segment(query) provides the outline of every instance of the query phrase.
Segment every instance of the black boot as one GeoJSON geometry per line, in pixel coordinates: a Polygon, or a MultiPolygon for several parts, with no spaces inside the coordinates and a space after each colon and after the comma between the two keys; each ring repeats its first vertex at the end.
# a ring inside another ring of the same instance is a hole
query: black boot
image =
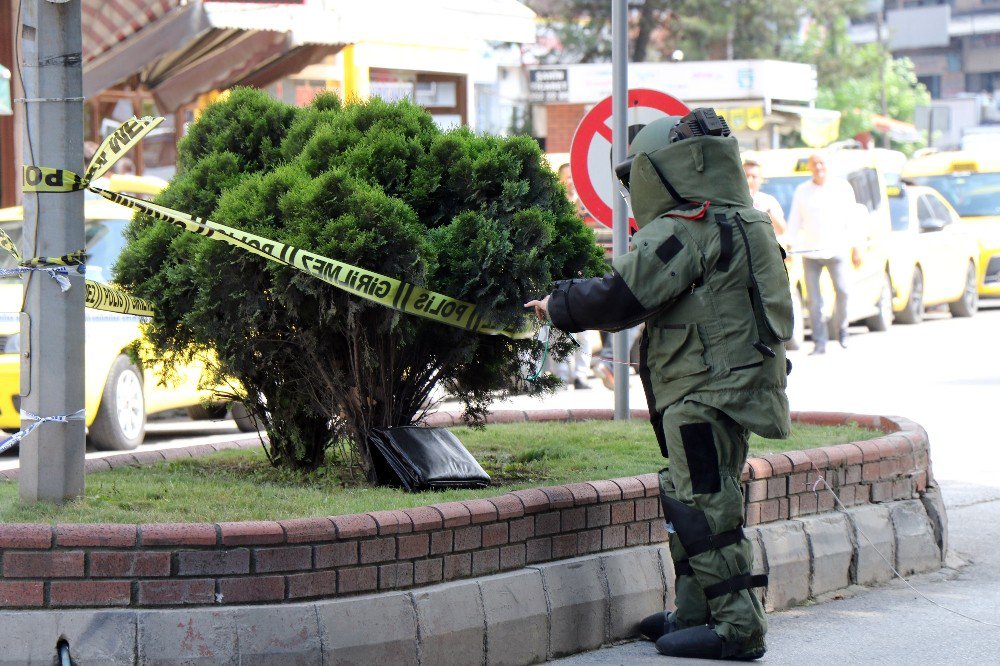
{"type": "Polygon", "coordinates": [[[639,631],[642,636],[651,641],[656,641],[662,636],[678,629],[671,613],[667,611],[663,611],[648,616],[641,621],[639,625],[639,631]]]}
{"type": "Polygon", "coordinates": [[[762,647],[752,650],[747,650],[741,645],[727,642],[712,629],[706,625],[702,625],[674,631],[665,634],[656,641],[656,649],[662,654],[667,656],[708,659],[751,661],[762,657],[766,650],[762,647]]]}

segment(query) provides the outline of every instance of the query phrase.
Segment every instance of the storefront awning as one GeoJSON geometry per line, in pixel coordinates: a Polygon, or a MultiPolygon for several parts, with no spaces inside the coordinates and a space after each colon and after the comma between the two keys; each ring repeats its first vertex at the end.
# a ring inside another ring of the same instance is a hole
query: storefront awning
{"type": "Polygon", "coordinates": [[[811,107],[777,104],[773,104],[771,108],[772,113],[797,116],[799,120],[799,130],[801,138],[806,145],[813,148],[824,147],[837,140],[839,134],[841,113],[835,110],[821,109],[811,107]]]}
{"type": "Polygon", "coordinates": [[[876,114],[871,116],[872,125],[874,130],[888,134],[891,139],[903,143],[909,143],[921,141],[924,138],[914,124],[894,119],[886,116],[876,114]]]}

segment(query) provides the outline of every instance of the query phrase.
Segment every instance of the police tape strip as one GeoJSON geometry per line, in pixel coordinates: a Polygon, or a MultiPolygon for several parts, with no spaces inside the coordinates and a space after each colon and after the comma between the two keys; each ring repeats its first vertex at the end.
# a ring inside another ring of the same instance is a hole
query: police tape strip
{"type": "Polygon", "coordinates": [[[152,317],[154,313],[152,305],[147,301],[130,295],[123,291],[105,284],[87,280],[85,284],[86,288],[85,307],[102,311],[144,317],[152,317]]]}
{"type": "MultiPolygon", "coordinates": [[[[357,296],[393,309],[477,333],[506,336],[515,339],[526,339],[534,336],[528,318],[524,316],[517,324],[502,328],[485,320],[479,306],[361,268],[220,224],[131,196],[106,190],[93,185],[91,181],[104,173],[146,134],[162,122],[162,118],[131,118],[102,143],[84,177],[67,170],[25,165],[23,172],[23,190],[37,192],[69,192],[86,188],[119,205],[123,205],[185,230],[228,243],[233,246],[301,271],[357,296]]],[[[88,282],[88,302],[92,293],[88,282]]]]}
{"type": "Polygon", "coordinates": [[[15,433],[0,443],[0,454],[16,445],[32,432],[44,423],[66,423],[71,420],[82,420],[85,416],[85,410],[81,409],[72,414],[66,415],[60,415],[45,417],[41,417],[21,409],[20,415],[23,420],[32,420],[33,422],[30,426],[15,433]]]}
{"type": "Polygon", "coordinates": [[[45,268],[55,266],[61,266],[65,267],[72,266],[85,266],[87,255],[85,250],[79,250],[57,257],[37,257],[19,262],[20,266],[32,268],[45,268]]]}

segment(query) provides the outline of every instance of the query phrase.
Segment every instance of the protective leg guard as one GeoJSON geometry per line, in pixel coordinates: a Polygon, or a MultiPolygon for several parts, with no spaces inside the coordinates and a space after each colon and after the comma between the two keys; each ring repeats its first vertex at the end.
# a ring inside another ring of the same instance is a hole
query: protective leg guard
{"type": "Polygon", "coordinates": [[[656,641],[662,636],[675,631],[679,631],[682,627],[678,626],[671,612],[665,611],[646,616],[639,624],[639,631],[642,636],[651,641],[656,641]]]}
{"type": "Polygon", "coordinates": [[[750,661],[758,659],[766,653],[762,640],[758,646],[748,646],[727,642],[712,629],[705,625],[674,631],[664,635],[656,641],[657,652],[666,656],[690,658],[725,660],[750,661]]]}

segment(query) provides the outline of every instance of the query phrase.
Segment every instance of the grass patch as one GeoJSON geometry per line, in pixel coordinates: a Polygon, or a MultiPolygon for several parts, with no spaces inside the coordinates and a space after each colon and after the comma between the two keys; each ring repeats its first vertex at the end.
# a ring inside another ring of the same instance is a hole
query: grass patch
{"type": "MultiPolygon", "coordinates": [[[[0,483],[0,522],[134,523],[157,522],[213,522],[339,515],[418,506],[448,501],[488,497],[523,488],[619,477],[658,471],[664,464],[648,422],[595,421],[576,423],[499,424],[480,430],[454,427],[453,431],[490,474],[494,482],[489,488],[412,494],[396,489],[370,487],[333,456],[325,469],[307,474],[271,468],[260,450],[226,450],[212,456],[88,474],[85,498],[65,505],[21,505],[16,483],[0,483]]],[[[873,431],[856,426],[820,426],[795,424],[788,440],[769,440],[753,436],[750,441],[751,456],[871,439],[873,431]]]]}

